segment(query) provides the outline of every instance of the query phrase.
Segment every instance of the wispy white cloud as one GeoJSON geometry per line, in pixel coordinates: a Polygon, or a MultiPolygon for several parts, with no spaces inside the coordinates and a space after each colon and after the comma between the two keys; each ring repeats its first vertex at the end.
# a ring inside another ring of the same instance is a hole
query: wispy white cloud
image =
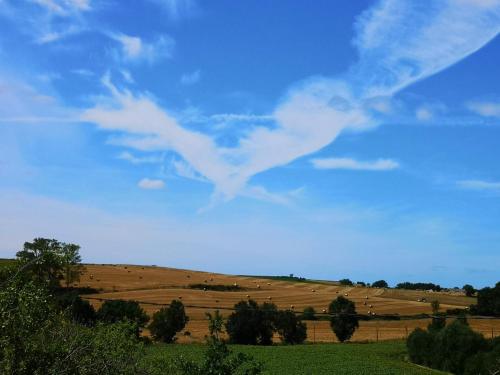
{"type": "Polygon", "coordinates": [[[138,186],[143,189],[150,190],[157,190],[162,189],[166,186],[165,185],[164,181],[157,179],[142,178],[138,183],[138,186]]]}
{"type": "Polygon", "coordinates": [[[129,71],[125,69],[121,69],[120,71],[124,79],[127,83],[134,83],[134,79],[130,71],[129,71]]]}
{"type": "Polygon", "coordinates": [[[316,169],[346,169],[355,170],[378,171],[384,171],[393,170],[399,168],[400,166],[398,162],[391,159],[379,159],[372,161],[359,161],[354,159],[348,158],[324,158],[320,159],[312,159],[311,162],[316,169]]]}
{"type": "Polygon", "coordinates": [[[196,0],[148,0],[163,7],[166,11],[171,20],[177,21],[183,18],[190,17],[198,13],[199,9],[196,0]]]}
{"type": "Polygon", "coordinates": [[[125,151],[125,152],[120,153],[117,157],[119,159],[128,161],[133,164],[154,164],[163,162],[163,157],[159,156],[145,156],[139,157],[125,151]]]}
{"type": "Polygon", "coordinates": [[[457,186],[464,189],[470,190],[487,191],[500,192],[500,182],[495,182],[480,180],[462,180],[457,182],[457,186]]]}
{"type": "Polygon", "coordinates": [[[196,71],[189,73],[184,74],[182,75],[180,80],[181,84],[186,85],[193,85],[197,83],[198,83],[201,78],[201,72],[200,70],[196,70],[196,71]]]}
{"type": "Polygon", "coordinates": [[[415,113],[416,118],[420,121],[427,121],[431,120],[434,116],[434,114],[431,109],[430,109],[426,107],[418,107],[415,113]]]}
{"type": "Polygon", "coordinates": [[[174,39],[167,35],[162,35],[150,42],[146,42],[137,36],[132,36],[121,33],[110,33],[107,35],[121,44],[121,56],[124,60],[131,61],[145,61],[152,63],[164,59],[171,59],[175,43],[174,39]]]}
{"type": "Polygon", "coordinates": [[[167,150],[175,151],[195,170],[215,185],[214,197],[226,200],[248,191],[251,178],[261,172],[287,164],[298,158],[316,152],[334,141],[342,131],[367,129],[378,125],[380,121],[366,105],[379,97],[388,102],[394,94],[415,82],[443,70],[475,52],[495,37],[500,30],[500,6],[496,0],[486,4],[465,0],[420,1],[382,0],[361,16],[357,22],[355,43],[360,55],[359,60],[346,74],[336,78],[319,77],[302,82],[290,89],[272,113],[272,126],[255,126],[241,137],[234,147],[220,147],[213,136],[185,128],[172,113],[162,108],[149,96],[139,93],[121,92],[108,83],[112,95],[107,106],[99,104],[85,112],[82,119],[98,124],[103,129],[118,130],[131,135],[121,139],[122,144],[140,149],[167,150]]]}
{"type": "Polygon", "coordinates": [[[474,101],[467,103],[468,109],[482,116],[489,117],[500,117],[500,101],[474,101]]]}

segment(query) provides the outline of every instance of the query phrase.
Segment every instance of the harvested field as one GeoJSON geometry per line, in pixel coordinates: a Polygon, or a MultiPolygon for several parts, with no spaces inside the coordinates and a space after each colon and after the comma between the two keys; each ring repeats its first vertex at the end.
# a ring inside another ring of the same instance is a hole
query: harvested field
{"type": "MultiPolygon", "coordinates": [[[[290,309],[301,311],[308,306],[314,307],[319,314],[328,307],[329,303],[339,295],[343,295],[355,302],[358,313],[367,315],[368,311],[378,314],[413,315],[431,313],[430,301],[437,299],[441,302],[441,310],[465,307],[475,302],[473,298],[453,294],[400,290],[342,286],[320,282],[277,281],[264,278],[226,275],[213,273],[149,266],[113,265],[87,265],[85,273],[77,286],[87,286],[98,289],[101,293],[85,296],[97,308],[102,302],[98,299],[118,299],[135,300],[140,302],[149,315],[174,299],[181,299],[185,305],[190,321],[185,330],[190,332],[191,336],[180,335],[180,342],[202,342],[207,332],[207,325],[205,313],[219,309],[226,316],[231,313],[231,309],[237,302],[250,298],[260,303],[273,302],[281,309],[290,309]],[[220,291],[193,289],[189,288],[189,284],[224,285],[236,285],[244,289],[240,291],[220,291]],[[416,302],[424,296],[428,302],[416,302]]],[[[403,338],[417,326],[424,327],[428,324],[428,319],[400,320],[392,321],[380,320],[360,321],[360,327],[353,336],[353,341],[371,341],[403,338]]],[[[312,321],[308,323],[308,341],[329,342],[336,341],[327,321],[312,321]]],[[[500,335],[500,320],[471,320],[471,326],[486,335],[500,335]]]]}

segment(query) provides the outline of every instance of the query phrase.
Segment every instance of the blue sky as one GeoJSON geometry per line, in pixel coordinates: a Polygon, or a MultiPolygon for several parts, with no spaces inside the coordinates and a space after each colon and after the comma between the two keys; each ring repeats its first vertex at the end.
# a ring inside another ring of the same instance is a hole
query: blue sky
{"type": "Polygon", "coordinates": [[[151,264],[242,274],[295,274],[308,277],[335,279],[346,277],[369,282],[382,278],[392,283],[403,281],[434,281],[450,287],[471,283],[478,287],[498,282],[500,265],[500,91],[500,0],[403,1],[399,0],[290,2],[151,0],[137,2],[82,0],[0,0],[0,257],[13,256],[25,241],[41,235],[80,244],[84,261],[151,264]]]}

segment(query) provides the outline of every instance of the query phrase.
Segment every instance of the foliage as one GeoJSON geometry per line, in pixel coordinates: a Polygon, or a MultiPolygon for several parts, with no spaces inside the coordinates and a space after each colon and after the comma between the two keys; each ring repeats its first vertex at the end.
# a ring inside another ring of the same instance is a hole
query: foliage
{"type": "Polygon", "coordinates": [[[207,313],[209,324],[210,337],[207,341],[207,350],[205,351],[203,360],[199,363],[187,360],[182,357],[177,361],[176,366],[180,374],[193,375],[256,375],[261,374],[262,368],[262,364],[256,361],[250,356],[240,353],[234,354],[220,338],[223,332],[223,320],[218,310],[213,314],[207,313]]]}
{"type": "Polygon", "coordinates": [[[154,313],[152,321],[149,328],[155,340],[167,343],[172,343],[175,339],[175,335],[183,329],[189,320],[185,312],[184,306],[182,302],[177,300],[173,300],[168,307],[165,307],[154,313]]]}
{"type": "Polygon", "coordinates": [[[61,310],[66,312],[71,320],[75,323],[88,326],[92,326],[96,323],[97,317],[96,311],[91,304],[87,301],[82,299],[76,292],[72,291],[72,292],[65,293],[55,296],[55,300],[57,305],[61,310]]]}
{"type": "Polygon", "coordinates": [[[265,303],[260,306],[253,300],[241,301],[234,306],[235,311],[230,315],[226,323],[226,329],[231,343],[253,345],[271,345],[273,333],[275,329],[275,325],[277,310],[275,304],[265,303]]]}
{"type": "Polygon", "coordinates": [[[126,325],[99,326],[94,328],[87,328],[68,321],[65,316],[57,313],[52,297],[45,289],[31,282],[27,284],[12,283],[0,290],[0,319],[2,326],[0,333],[0,373],[21,375],[70,374],[88,375],[93,374],[143,374],[138,365],[141,347],[131,335],[131,328],[126,325]]]}
{"type": "Polygon", "coordinates": [[[16,254],[17,259],[25,275],[29,275],[37,284],[46,284],[49,288],[53,289],[58,287],[61,280],[65,278],[67,287],[71,283],[78,280],[84,266],[80,265],[79,245],[62,243],[54,239],[36,238],[31,242],[25,242],[23,249],[16,254]]]}
{"type": "Polygon", "coordinates": [[[294,312],[289,310],[279,311],[277,315],[276,324],[277,333],[278,332],[283,343],[290,344],[302,344],[305,340],[307,336],[307,329],[306,324],[299,319],[294,312]]]}
{"type": "Polygon", "coordinates": [[[407,343],[408,354],[411,361],[416,364],[428,366],[432,365],[434,338],[433,334],[420,328],[417,328],[408,336],[407,343]]]}
{"type": "Polygon", "coordinates": [[[344,279],[339,280],[340,285],[348,286],[352,286],[353,284],[353,282],[349,279],[346,278],[344,279]]]}
{"type": "Polygon", "coordinates": [[[212,284],[190,284],[187,286],[191,289],[209,290],[216,291],[240,291],[245,290],[245,289],[238,285],[232,285],[212,284]]]}
{"type": "Polygon", "coordinates": [[[309,307],[305,307],[301,316],[301,319],[304,320],[317,320],[316,312],[314,308],[311,306],[307,306],[309,307]]]}
{"type": "Polygon", "coordinates": [[[468,372],[481,367],[477,361],[487,355],[479,354],[488,350],[488,343],[481,334],[475,332],[467,325],[457,320],[439,331],[429,331],[427,332],[417,328],[408,338],[407,345],[409,356],[413,362],[456,374],[465,374],[466,364],[469,368],[468,372]]]}
{"type": "Polygon", "coordinates": [[[137,301],[113,300],[107,300],[102,305],[97,312],[97,317],[99,321],[106,323],[129,322],[135,326],[136,335],[139,336],[139,332],[140,328],[145,326],[145,324],[149,321],[149,317],[141,307],[137,301]]]}
{"type": "Polygon", "coordinates": [[[399,283],[396,285],[396,289],[418,290],[426,290],[441,291],[441,287],[442,286],[431,283],[424,283],[418,282],[420,283],[402,282],[404,283],[399,283]]]}
{"type": "Polygon", "coordinates": [[[462,288],[465,292],[466,296],[471,297],[473,296],[475,292],[475,288],[471,285],[469,284],[465,284],[462,288]]]}
{"type": "MultiPolygon", "coordinates": [[[[405,360],[406,352],[404,341],[382,341],[378,343],[351,343],[347,345],[334,344],[296,345],[275,345],[266,347],[228,345],[231,350],[253,356],[257,360],[265,364],[265,374],[280,375],[310,374],[319,375],[423,375],[442,374],[442,373],[417,366],[405,360]]],[[[144,362],[157,361],[167,363],[182,357],[186,360],[194,361],[199,363],[203,360],[206,349],[205,345],[153,345],[146,348],[144,362]]],[[[175,372],[164,371],[160,374],[175,374],[175,372]]]]}
{"type": "Polygon", "coordinates": [[[486,287],[482,289],[477,292],[477,305],[471,307],[471,313],[480,315],[495,316],[500,316],[500,282],[497,282],[494,288],[486,287]]]}
{"type": "Polygon", "coordinates": [[[373,282],[371,286],[375,288],[386,288],[388,287],[388,283],[384,280],[380,280],[373,282]]]}
{"type": "Polygon", "coordinates": [[[355,330],[359,327],[359,323],[354,302],[347,299],[342,296],[340,296],[330,303],[328,311],[332,316],[330,322],[331,327],[340,342],[343,342],[351,338],[355,330]]]}

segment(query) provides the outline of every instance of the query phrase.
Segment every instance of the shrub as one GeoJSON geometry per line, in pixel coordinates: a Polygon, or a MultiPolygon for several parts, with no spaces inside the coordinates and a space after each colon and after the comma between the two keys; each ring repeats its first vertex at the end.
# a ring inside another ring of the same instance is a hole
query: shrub
{"type": "Polygon", "coordinates": [[[341,296],[331,302],[329,306],[329,313],[334,315],[331,317],[330,324],[332,329],[340,342],[343,342],[351,338],[355,330],[359,327],[359,323],[355,308],[355,303],[341,296]]]}
{"type": "Polygon", "coordinates": [[[386,288],[388,287],[388,283],[384,280],[379,280],[372,283],[372,287],[379,288],[386,288]]]}
{"type": "Polygon", "coordinates": [[[307,336],[307,329],[306,324],[301,321],[295,314],[293,311],[288,310],[284,311],[279,311],[277,316],[276,327],[282,341],[287,344],[300,344],[304,342],[307,336]]]}
{"type": "Polygon", "coordinates": [[[245,289],[238,285],[233,285],[213,284],[190,284],[187,286],[191,289],[209,290],[218,291],[240,291],[245,290],[245,289]]]}
{"type": "Polygon", "coordinates": [[[439,332],[436,336],[435,344],[434,348],[435,352],[433,367],[456,374],[463,374],[465,368],[465,364],[468,358],[487,348],[487,342],[481,334],[475,332],[468,326],[463,324],[458,321],[454,321],[439,332]]]}
{"type": "Polygon", "coordinates": [[[218,310],[213,315],[209,313],[206,314],[209,321],[209,328],[210,336],[207,340],[207,349],[205,353],[203,362],[199,364],[195,362],[187,360],[181,357],[174,365],[180,374],[191,375],[231,375],[235,374],[248,375],[257,375],[261,373],[263,367],[251,357],[241,353],[234,355],[232,352],[220,338],[223,332],[223,319],[218,310]]]}
{"type": "Polygon", "coordinates": [[[313,307],[309,306],[309,307],[304,308],[301,318],[303,320],[317,320],[316,313],[315,309],[313,307]]]}
{"type": "Polygon", "coordinates": [[[97,313],[98,320],[105,323],[129,322],[135,325],[136,336],[139,337],[140,328],[145,326],[145,324],[149,321],[149,317],[141,307],[137,301],[113,300],[107,300],[101,306],[97,313]]]}
{"type": "Polygon", "coordinates": [[[69,292],[71,293],[66,293],[56,296],[56,303],[59,309],[68,313],[70,319],[75,323],[88,326],[92,326],[95,324],[97,317],[95,310],[91,304],[87,301],[82,299],[76,292],[69,292]]]}
{"type": "Polygon", "coordinates": [[[254,345],[258,344],[263,345],[268,345],[272,343],[272,338],[275,326],[277,311],[275,304],[265,303],[260,306],[253,300],[241,301],[234,306],[235,311],[230,315],[226,323],[226,329],[231,343],[240,344],[254,345]]]}
{"type": "Polygon", "coordinates": [[[411,361],[417,364],[429,366],[432,362],[433,350],[434,336],[430,333],[420,328],[417,328],[408,336],[407,343],[408,354],[411,361]]]}
{"type": "Polygon", "coordinates": [[[418,282],[420,283],[402,282],[404,283],[399,283],[396,285],[396,289],[420,290],[426,290],[441,291],[441,287],[442,286],[431,283],[424,283],[418,282]]]}
{"type": "Polygon", "coordinates": [[[476,354],[467,360],[465,366],[464,375],[483,375],[500,374],[500,344],[488,352],[484,352],[476,354]]]}
{"type": "Polygon", "coordinates": [[[149,326],[151,333],[156,340],[165,342],[166,343],[172,343],[175,339],[175,335],[184,328],[189,320],[185,312],[184,305],[179,300],[173,300],[169,307],[165,307],[156,312],[153,316],[152,322],[149,326]]]}

